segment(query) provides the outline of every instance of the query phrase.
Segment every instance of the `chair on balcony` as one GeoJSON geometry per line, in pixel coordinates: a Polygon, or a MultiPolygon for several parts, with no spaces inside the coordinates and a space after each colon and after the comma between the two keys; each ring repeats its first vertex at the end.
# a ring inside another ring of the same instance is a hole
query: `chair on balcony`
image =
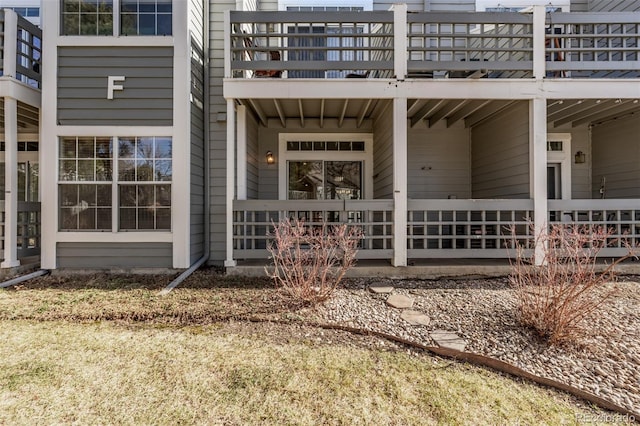
{"type": "MultiPolygon", "coordinates": [[[[244,37],[243,42],[245,47],[252,50],[247,50],[247,55],[250,60],[254,60],[253,56],[253,52],[264,52],[268,53],[270,61],[281,61],[281,55],[279,51],[275,50],[255,50],[254,47],[259,47],[253,41],[250,37],[244,37]]],[[[255,70],[253,76],[257,78],[282,78],[282,70],[255,70]]]]}
{"type": "Polygon", "coordinates": [[[346,75],[346,78],[359,78],[364,79],[368,78],[371,72],[371,70],[368,70],[364,73],[350,73],[346,75]]]}

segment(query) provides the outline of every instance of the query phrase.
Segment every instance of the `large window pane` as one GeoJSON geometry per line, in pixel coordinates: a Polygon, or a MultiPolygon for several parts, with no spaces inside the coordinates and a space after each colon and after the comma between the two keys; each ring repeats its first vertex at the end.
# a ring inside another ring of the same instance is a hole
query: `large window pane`
{"type": "Polygon", "coordinates": [[[126,35],[172,35],[172,24],[171,20],[172,14],[172,7],[171,0],[122,0],[120,4],[121,18],[121,34],[126,35]]]}
{"type": "Polygon", "coordinates": [[[113,35],[113,0],[62,0],[63,17],[61,35],[113,35]]]}
{"type": "Polygon", "coordinates": [[[322,161],[289,161],[289,186],[288,191],[289,199],[323,199],[323,193],[322,161]]]}
{"type": "Polygon", "coordinates": [[[60,139],[59,150],[59,229],[64,230],[111,230],[113,225],[112,216],[113,209],[118,209],[118,230],[141,230],[170,229],[171,217],[172,140],[167,137],[120,137],[115,152],[112,138],[96,137],[66,137],[60,139]],[[118,165],[117,181],[114,181],[113,166],[115,160],[118,165]],[[117,185],[118,197],[113,201],[112,192],[117,185]],[[164,182],[159,185],[153,182],[164,182]]]}
{"type": "Polygon", "coordinates": [[[59,189],[60,222],[59,226],[61,230],[111,230],[111,207],[112,203],[111,196],[110,185],[78,184],[60,184],[59,189]]]}
{"type": "Polygon", "coordinates": [[[153,180],[160,181],[170,181],[172,178],[172,162],[169,160],[156,160],[155,165],[155,179],[153,180]]]}
{"type": "Polygon", "coordinates": [[[124,181],[135,181],[135,164],[136,166],[135,160],[120,160],[118,163],[118,170],[119,180],[124,181]]]}
{"type": "Polygon", "coordinates": [[[119,198],[120,198],[119,202],[121,207],[135,207],[137,204],[137,191],[135,185],[121,185],[119,188],[119,198]]]}
{"type": "Polygon", "coordinates": [[[157,16],[157,35],[172,35],[172,14],[161,14],[157,16]]]}

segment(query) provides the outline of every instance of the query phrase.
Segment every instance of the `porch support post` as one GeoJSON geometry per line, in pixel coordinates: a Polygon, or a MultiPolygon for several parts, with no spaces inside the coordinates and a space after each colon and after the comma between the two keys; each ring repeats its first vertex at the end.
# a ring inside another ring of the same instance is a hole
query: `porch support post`
{"type": "Polygon", "coordinates": [[[544,261],[544,253],[545,249],[548,219],[547,180],[547,119],[546,121],[547,110],[546,99],[538,97],[530,101],[530,127],[531,175],[531,192],[533,197],[534,213],[534,235],[536,243],[534,250],[534,261],[535,265],[542,265],[544,261]]]}
{"type": "Polygon", "coordinates": [[[232,267],[236,266],[236,262],[233,258],[233,204],[235,192],[235,128],[236,124],[235,115],[235,99],[227,99],[227,119],[226,168],[226,255],[224,265],[226,267],[232,267]]]}
{"type": "Polygon", "coordinates": [[[395,98],[393,101],[393,192],[394,205],[393,218],[394,222],[393,229],[393,253],[392,266],[407,266],[407,152],[407,105],[406,98],[395,98]]]}
{"type": "Polygon", "coordinates": [[[395,78],[401,80],[405,80],[407,73],[407,5],[403,3],[396,3],[391,8],[394,14],[394,68],[395,78]]]}
{"type": "Polygon", "coordinates": [[[18,20],[17,13],[12,10],[6,9],[4,11],[4,29],[3,46],[4,54],[3,56],[4,60],[2,64],[3,68],[3,75],[9,77],[16,78],[17,70],[17,35],[18,37],[17,26],[18,20]]]}
{"type": "MultiPolygon", "coordinates": [[[[0,265],[3,269],[21,265],[17,257],[17,221],[18,213],[17,160],[17,100],[6,96],[4,102],[5,142],[5,209],[4,232],[4,260],[0,265]]],[[[10,60],[16,56],[11,57],[5,57],[5,60],[10,60]]]]}
{"type": "Polygon", "coordinates": [[[237,116],[237,196],[237,200],[247,200],[247,141],[246,106],[242,105],[239,105],[236,112],[237,116]]]}
{"type": "Polygon", "coordinates": [[[545,28],[546,6],[542,5],[533,6],[533,74],[535,79],[544,79],[546,71],[545,56],[545,28]]]}

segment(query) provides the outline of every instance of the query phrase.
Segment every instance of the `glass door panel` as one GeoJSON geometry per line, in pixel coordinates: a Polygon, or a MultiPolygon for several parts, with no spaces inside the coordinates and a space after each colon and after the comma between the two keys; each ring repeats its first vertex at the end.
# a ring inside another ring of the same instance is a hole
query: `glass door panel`
{"type": "Polygon", "coordinates": [[[362,179],[362,161],[325,161],[325,193],[327,199],[361,199],[362,179]]]}
{"type": "MultiPolygon", "coordinates": [[[[28,162],[19,162],[17,166],[18,190],[18,201],[38,201],[39,170],[38,163],[28,162]]],[[[5,200],[5,163],[0,163],[0,201],[5,200]]]]}
{"type": "Polygon", "coordinates": [[[322,161],[288,161],[288,199],[294,200],[311,199],[324,199],[323,188],[323,168],[322,161]]]}

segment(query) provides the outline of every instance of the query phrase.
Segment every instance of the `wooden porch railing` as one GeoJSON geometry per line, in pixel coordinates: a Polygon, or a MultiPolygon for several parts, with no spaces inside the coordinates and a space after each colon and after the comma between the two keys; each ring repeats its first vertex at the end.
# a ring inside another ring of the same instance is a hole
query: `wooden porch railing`
{"type": "Polygon", "coordinates": [[[230,11],[229,52],[233,77],[273,77],[302,78],[389,77],[393,75],[393,14],[389,12],[248,12],[230,11]]]}
{"type": "Polygon", "coordinates": [[[311,226],[320,225],[324,222],[333,223],[344,223],[361,228],[364,234],[358,254],[359,259],[391,258],[392,252],[393,201],[389,200],[316,200],[294,201],[270,200],[245,200],[233,202],[233,237],[234,259],[265,259],[269,256],[266,248],[273,230],[273,224],[282,219],[291,218],[301,219],[311,226]]]}
{"type": "Polygon", "coordinates": [[[581,200],[549,200],[549,223],[553,224],[562,223],[574,223],[578,225],[593,226],[599,226],[611,232],[608,242],[608,246],[598,254],[602,257],[615,257],[627,254],[627,250],[625,246],[625,241],[633,245],[640,245],[640,205],[637,199],[585,199],[581,200]]]}
{"type": "Polygon", "coordinates": [[[548,20],[549,28],[547,32],[547,59],[546,68],[554,76],[577,78],[640,78],[640,14],[632,12],[619,13],[551,13],[548,20]]]}
{"type": "Polygon", "coordinates": [[[525,247],[531,247],[534,240],[531,229],[533,217],[533,199],[493,200],[408,200],[408,230],[407,241],[409,258],[504,258],[513,257],[515,253],[514,247],[516,242],[525,247]]]}
{"type": "MultiPolygon", "coordinates": [[[[39,202],[18,202],[18,209],[17,237],[18,245],[18,258],[40,255],[41,217],[41,206],[39,202]]],[[[4,258],[5,240],[5,202],[0,200],[0,246],[2,250],[2,258],[4,258]]]]}
{"type": "Polygon", "coordinates": [[[532,78],[535,67],[542,68],[547,78],[640,78],[640,12],[546,13],[544,23],[534,24],[533,14],[506,12],[445,13],[435,12],[406,13],[406,29],[394,25],[394,14],[405,13],[398,10],[367,12],[259,12],[231,11],[226,30],[225,57],[229,58],[225,77],[250,78],[265,74],[257,71],[271,70],[276,72],[267,75],[285,78],[343,78],[348,76],[374,78],[405,78],[394,65],[405,61],[407,78],[532,78]],[[535,40],[543,44],[544,55],[534,59],[534,52],[539,50],[535,40]],[[396,38],[406,39],[397,46],[406,46],[401,52],[394,49],[396,38]],[[543,62],[534,66],[536,60],[543,62]]]}

